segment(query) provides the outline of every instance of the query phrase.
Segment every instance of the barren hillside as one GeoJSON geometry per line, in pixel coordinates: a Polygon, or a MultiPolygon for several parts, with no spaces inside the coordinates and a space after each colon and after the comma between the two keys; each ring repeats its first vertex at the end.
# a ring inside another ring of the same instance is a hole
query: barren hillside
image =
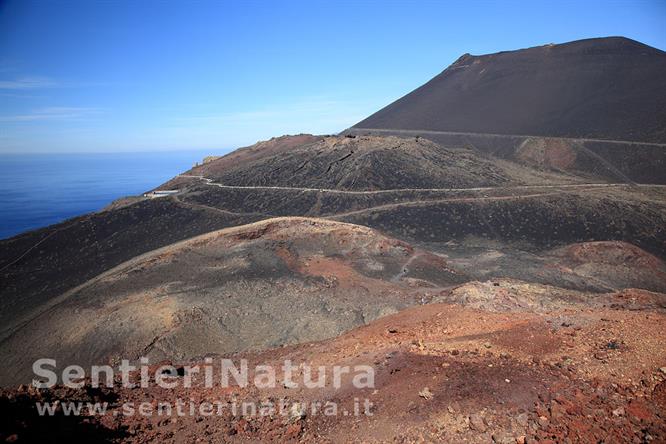
{"type": "Polygon", "coordinates": [[[371,128],[448,131],[457,132],[606,139],[666,143],[666,131],[662,123],[666,120],[666,53],[638,42],[620,37],[609,37],[555,44],[479,56],[465,54],[445,70],[424,85],[355,125],[359,128],[371,128]]]}

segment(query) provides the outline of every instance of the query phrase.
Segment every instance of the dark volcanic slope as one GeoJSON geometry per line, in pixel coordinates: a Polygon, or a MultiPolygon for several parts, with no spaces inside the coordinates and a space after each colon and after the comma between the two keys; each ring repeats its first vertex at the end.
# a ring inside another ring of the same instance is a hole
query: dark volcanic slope
{"type": "Polygon", "coordinates": [[[591,138],[666,143],[666,53],[635,41],[619,37],[582,40],[558,45],[549,45],[480,56],[465,54],[443,72],[424,85],[357,124],[357,128],[401,129],[591,138]]]}
{"type": "MultiPolygon", "coordinates": [[[[224,185],[239,186],[262,186],[318,188],[344,190],[379,190],[413,188],[459,188],[511,185],[580,182],[580,177],[537,171],[531,167],[484,157],[470,149],[445,147],[422,138],[405,138],[390,136],[328,137],[294,136],[259,143],[239,154],[233,153],[191,170],[184,176],[200,175],[224,185]],[[290,149],[278,149],[287,144],[290,149]]],[[[179,180],[166,183],[161,188],[179,187],[179,180]]]]}
{"type": "Polygon", "coordinates": [[[240,148],[222,157],[194,168],[191,173],[202,174],[208,176],[214,176],[227,169],[236,167],[261,160],[282,153],[287,153],[300,147],[309,145],[320,140],[320,136],[308,134],[299,134],[299,135],[275,137],[268,140],[259,142],[247,147],[240,148]]]}
{"type": "Polygon", "coordinates": [[[90,214],[39,230],[35,230],[0,242],[0,340],[15,326],[27,320],[31,311],[55,297],[112,267],[148,251],[200,234],[226,227],[248,223],[259,219],[256,215],[231,214],[199,206],[195,207],[170,199],[150,199],[111,211],[90,214]]]}

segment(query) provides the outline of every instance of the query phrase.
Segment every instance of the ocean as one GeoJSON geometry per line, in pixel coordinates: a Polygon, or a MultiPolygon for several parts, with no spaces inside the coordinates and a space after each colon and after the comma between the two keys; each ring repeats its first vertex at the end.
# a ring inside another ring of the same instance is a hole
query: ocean
{"type": "Polygon", "coordinates": [[[221,153],[197,150],[177,152],[74,154],[20,154],[0,155],[0,239],[8,238],[28,230],[51,225],[75,216],[101,209],[114,200],[121,197],[140,194],[191,168],[195,162],[201,161],[204,156],[221,153]]]}

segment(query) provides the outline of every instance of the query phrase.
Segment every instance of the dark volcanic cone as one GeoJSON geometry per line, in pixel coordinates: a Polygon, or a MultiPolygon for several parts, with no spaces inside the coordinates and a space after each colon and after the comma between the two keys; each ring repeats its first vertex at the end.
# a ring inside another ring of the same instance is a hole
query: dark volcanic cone
{"type": "Polygon", "coordinates": [[[357,124],[353,128],[423,130],[625,140],[666,143],[666,53],[632,40],[620,37],[609,37],[583,40],[557,45],[553,44],[514,51],[478,56],[466,54],[429,82],[357,124]]]}

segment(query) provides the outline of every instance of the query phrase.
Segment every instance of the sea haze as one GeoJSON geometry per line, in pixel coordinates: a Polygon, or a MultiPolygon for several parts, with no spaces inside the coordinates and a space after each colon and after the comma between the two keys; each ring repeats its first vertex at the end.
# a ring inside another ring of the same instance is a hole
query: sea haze
{"type": "Polygon", "coordinates": [[[203,157],[214,153],[196,150],[192,151],[140,153],[59,154],[0,155],[0,239],[8,238],[25,231],[53,224],[78,215],[101,209],[115,199],[126,196],[140,194],[155,187],[189,168],[203,157]]]}

